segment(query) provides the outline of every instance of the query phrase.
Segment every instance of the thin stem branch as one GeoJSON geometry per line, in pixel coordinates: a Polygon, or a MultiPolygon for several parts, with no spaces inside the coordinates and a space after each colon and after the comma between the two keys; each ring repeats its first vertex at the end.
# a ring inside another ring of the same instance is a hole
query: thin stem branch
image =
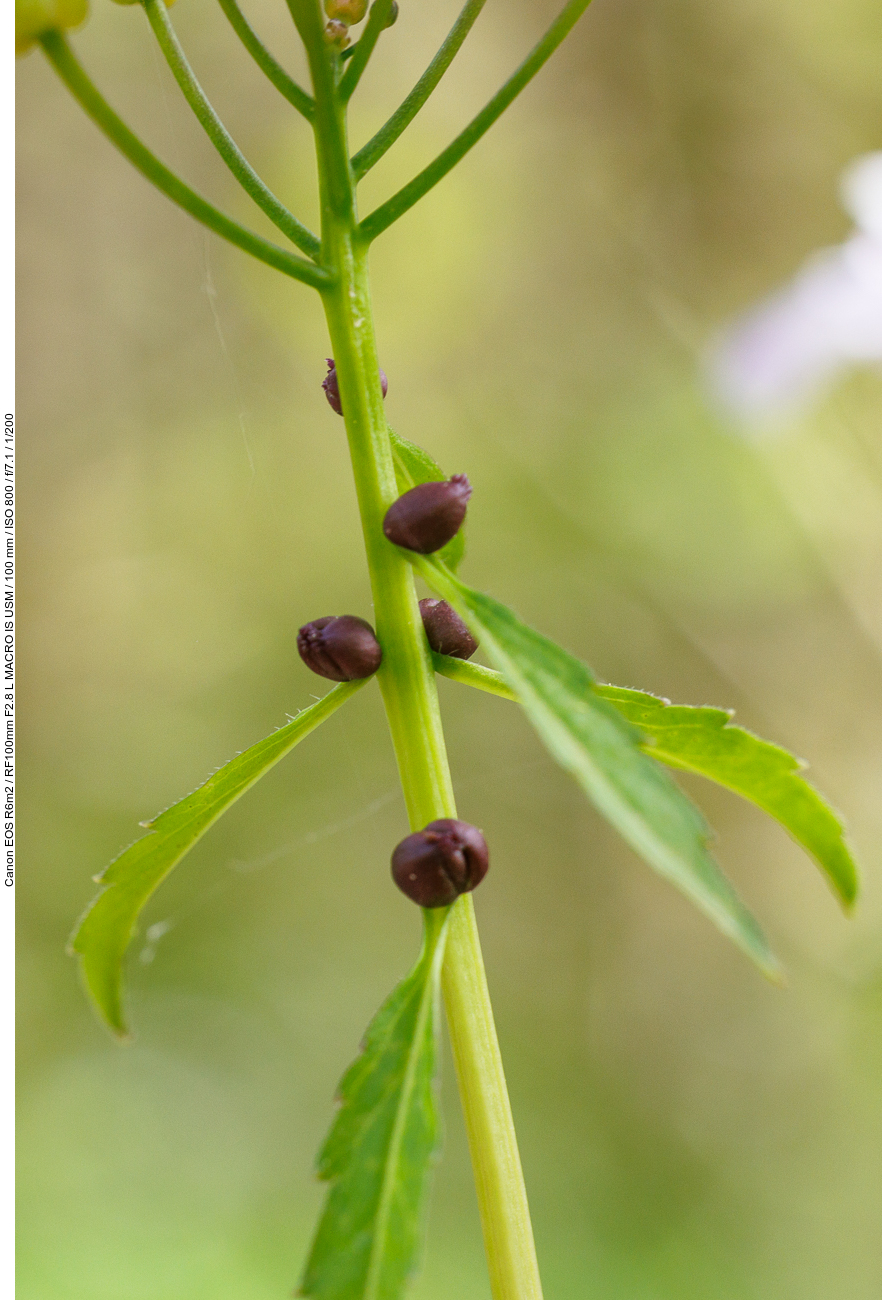
{"type": "Polygon", "coordinates": [[[352,56],[340,81],[338,93],[344,103],[351,97],[365,69],[378,40],[386,25],[386,21],[391,10],[392,0],[374,0],[365,29],[356,45],[352,56]]]}
{"type": "Polygon", "coordinates": [[[422,76],[400,106],[370,140],[352,157],[351,164],[356,179],[360,180],[399,137],[424,105],[438,84],[459,50],[487,0],[468,0],[445,40],[422,76]]]}
{"type": "Polygon", "coordinates": [[[517,694],[508,684],[502,674],[495,670],[470,662],[433,652],[432,659],[434,668],[437,673],[450,679],[514,702],[519,702],[517,694]]]}
{"type": "Polygon", "coordinates": [[[79,63],[61,32],[49,32],[40,37],[40,43],[47,57],[76,100],[109,139],[135,167],[144,176],[170,199],[211,230],[252,256],[289,276],[320,290],[329,287],[333,278],[326,270],[276,245],[244,227],[217,209],[166,167],[131,131],[107,103],[79,63]]]}
{"type": "Polygon", "coordinates": [[[235,0],[218,0],[222,9],[243,45],[266,76],[295,109],[308,121],[312,122],[315,110],[314,100],[290,76],[266,48],[248,22],[235,0]]]}
{"type": "Polygon", "coordinates": [[[400,217],[442,179],[480,139],[536,74],[564,39],[588,6],[591,0],[570,0],[567,5],[532,51],[512,76],[456,139],[431,163],[410,182],[363,220],[360,227],[361,235],[370,242],[400,217]]]}
{"type": "Polygon", "coordinates": [[[269,218],[292,242],[310,257],[318,258],[321,248],[319,239],[292,215],[287,208],[268,188],[238,148],[199,84],[174,31],[163,0],[140,0],[166,60],[185,98],[224,162],[242,187],[269,218]]]}

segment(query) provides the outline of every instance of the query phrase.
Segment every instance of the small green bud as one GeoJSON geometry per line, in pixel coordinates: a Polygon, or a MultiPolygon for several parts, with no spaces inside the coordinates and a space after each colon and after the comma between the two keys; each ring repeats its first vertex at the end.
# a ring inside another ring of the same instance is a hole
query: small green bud
{"type": "Polygon", "coordinates": [[[88,10],[88,0],[16,0],[15,11],[15,43],[16,55],[23,55],[38,41],[39,37],[49,32],[78,26],[85,20],[88,10]]]}
{"type": "Polygon", "coordinates": [[[333,21],[339,22],[347,26],[357,25],[364,19],[368,6],[368,0],[324,0],[324,6],[327,17],[333,21]]]}
{"type": "MultiPolygon", "coordinates": [[[[114,3],[121,5],[132,5],[141,3],[141,0],[113,0],[114,3]]],[[[171,7],[175,0],[165,0],[166,8],[171,7]]]]}
{"type": "Polygon", "coordinates": [[[397,0],[393,0],[386,20],[384,24],[384,29],[388,28],[394,25],[398,18],[399,14],[399,7],[397,0]]]}
{"type": "Polygon", "coordinates": [[[335,20],[331,20],[326,25],[324,29],[324,38],[327,44],[331,46],[335,46],[341,50],[349,44],[348,28],[345,23],[335,20]]]}

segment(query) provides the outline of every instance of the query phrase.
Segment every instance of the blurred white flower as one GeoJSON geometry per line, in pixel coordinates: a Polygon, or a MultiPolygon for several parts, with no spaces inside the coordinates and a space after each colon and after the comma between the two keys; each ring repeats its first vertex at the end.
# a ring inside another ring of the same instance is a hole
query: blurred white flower
{"type": "Polygon", "coordinates": [[[764,424],[794,414],[851,365],[882,362],[882,151],[862,156],[849,166],[841,182],[842,204],[854,219],[858,230],[842,244],[813,254],[791,283],[733,322],[718,340],[710,358],[710,378],[716,394],[732,413],[749,423],[764,424]]]}

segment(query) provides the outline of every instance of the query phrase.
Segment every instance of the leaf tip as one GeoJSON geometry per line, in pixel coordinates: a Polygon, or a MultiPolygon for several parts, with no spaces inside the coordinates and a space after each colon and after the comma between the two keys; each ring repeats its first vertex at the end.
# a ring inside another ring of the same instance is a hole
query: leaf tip
{"type": "Polygon", "coordinates": [[[853,916],[856,909],[860,891],[859,885],[859,881],[856,877],[848,887],[837,890],[837,896],[841,907],[847,918],[853,916]]]}
{"type": "Polygon", "coordinates": [[[824,871],[837,900],[846,916],[850,916],[854,913],[861,891],[861,879],[859,869],[844,829],[840,826],[841,833],[836,857],[822,858],[818,854],[814,855],[824,871]]]}
{"type": "Polygon", "coordinates": [[[94,989],[89,989],[93,1005],[100,1019],[118,1042],[124,1043],[132,1042],[134,1036],[124,1016],[121,1003],[118,996],[114,996],[110,1001],[99,997],[94,989]]]}
{"type": "Polygon", "coordinates": [[[72,956],[81,958],[79,965],[79,975],[92,1009],[99,1020],[111,1033],[118,1043],[130,1043],[134,1036],[126,1022],[125,1016],[122,1012],[122,1003],[117,988],[109,989],[99,986],[99,982],[95,978],[95,972],[90,970],[87,954],[72,946],[69,951],[72,956]]]}

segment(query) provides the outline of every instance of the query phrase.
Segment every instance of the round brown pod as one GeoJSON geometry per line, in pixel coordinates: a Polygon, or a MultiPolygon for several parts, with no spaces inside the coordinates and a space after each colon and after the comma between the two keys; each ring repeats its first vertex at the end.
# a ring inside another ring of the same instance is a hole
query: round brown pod
{"type": "Polygon", "coordinates": [[[448,480],[423,483],[403,494],[391,505],[384,518],[383,531],[388,540],[397,545],[421,554],[430,554],[440,549],[455,536],[463,522],[472,488],[466,475],[456,475],[448,480]]]}
{"type": "Polygon", "coordinates": [[[486,875],[489,864],[489,854],[483,834],[473,825],[457,819],[439,819],[430,823],[421,831],[408,835],[394,850],[391,863],[393,880],[406,896],[422,907],[432,908],[450,905],[459,894],[473,890],[486,875]]]}
{"type": "Polygon", "coordinates": [[[427,638],[431,649],[439,654],[466,660],[475,652],[479,644],[470,631],[465,623],[451,606],[443,600],[434,598],[426,598],[419,601],[419,608],[427,638]]]}
{"type": "Polygon", "coordinates": [[[382,650],[370,623],[356,616],[329,616],[312,621],[299,629],[297,641],[298,652],[306,665],[317,674],[337,682],[357,680],[371,676],[379,667],[382,660],[382,650]]]}

